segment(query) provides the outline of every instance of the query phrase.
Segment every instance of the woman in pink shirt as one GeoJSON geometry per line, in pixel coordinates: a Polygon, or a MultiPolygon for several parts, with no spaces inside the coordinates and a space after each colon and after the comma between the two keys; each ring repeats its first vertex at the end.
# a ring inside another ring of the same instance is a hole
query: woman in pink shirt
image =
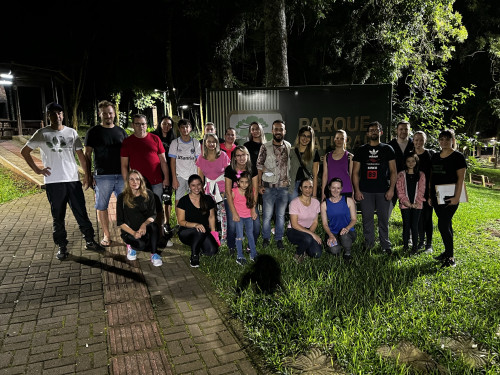
{"type": "Polygon", "coordinates": [[[297,262],[301,263],[305,255],[315,258],[319,258],[322,253],[322,240],[315,232],[318,225],[318,215],[320,212],[320,203],[317,199],[312,197],[313,193],[313,181],[310,179],[303,179],[298,187],[299,196],[291,201],[289,206],[290,222],[287,231],[287,238],[293,244],[298,246],[294,256],[297,262]]]}

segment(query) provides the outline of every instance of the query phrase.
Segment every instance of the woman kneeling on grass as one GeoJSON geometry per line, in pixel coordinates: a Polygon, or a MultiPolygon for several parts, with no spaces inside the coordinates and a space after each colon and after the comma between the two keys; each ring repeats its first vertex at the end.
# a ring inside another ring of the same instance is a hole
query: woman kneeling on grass
{"type": "Polygon", "coordinates": [[[287,238],[293,244],[298,246],[294,258],[299,263],[303,261],[305,254],[311,257],[318,258],[322,255],[322,239],[315,233],[318,223],[318,215],[320,211],[320,203],[316,198],[312,198],[313,192],[313,180],[307,178],[302,180],[298,188],[299,196],[292,200],[289,206],[290,222],[287,231],[287,238]]]}
{"type": "Polygon", "coordinates": [[[180,226],[178,236],[182,243],[191,246],[191,254],[190,263],[191,267],[199,267],[199,254],[210,256],[217,254],[219,245],[220,245],[219,238],[215,223],[215,203],[211,197],[204,194],[203,189],[203,183],[201,177],[195,174],[190,176],[188,180],[189,193],[180,199],[177,206],[177,220],[180,226]]]}
{"type": "Polygon", "coordinates": [[[151,261],[154,266],[162,266],[162,258],[156,253],[159,236],[159,230],[158,225],[154,222],[156,217],[156,209],[154,195],[152,191],[146,188],[145,180],[141,174],[135,170],[130,170],[126,178],[124,191],[118,196],[116,205],[117,225],[121,230],[121,237],[127,245],[127,259],[132,260],[137,260],[136,250],[144,250],[149,249],[151,252],[151,261]]]}
{"type": "Polygon", "coordinates": [[[356,233],[354,227],[357,221],[356,212],[356,205],[352,198],[341,195],[343,188],[343,183],[341,178],[332,178],[325,189],[325,194],[326,198],[321,205],[321,214],[323,227],[327,236],[327,245],[330,252],[334,255],[339,255],[343,246],[344,250],[344,259],[349,262],[352,258],[351,251],[352,245],[356,237],[356,233]]]}

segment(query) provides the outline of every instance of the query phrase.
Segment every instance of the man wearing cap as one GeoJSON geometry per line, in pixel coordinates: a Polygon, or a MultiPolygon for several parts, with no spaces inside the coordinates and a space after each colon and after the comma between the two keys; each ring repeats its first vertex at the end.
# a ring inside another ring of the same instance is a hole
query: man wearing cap
{"type": "Polygon", "coordinates": [[[100,244],[106,247],[110,246],[111,242],[109,227],[108,205],[112,192],[117,196],[124,190],[124,182],[121,173],[121,166],[120,149],[123,141],[127,136],[125,130],[114,124],[115,116],[115,108],[114,104],[108,101],[101,101],[98,105],[101,124],[94,126],[88,130],[85,139],[85,154],[87,167],[86,176],[86,186],[95,188],[96,198],[95,206],[103,229],[103,238],[100,244]],[[91,171],[92,165],[92,155],[94,155],[94,176],[91,171]]]}
{"type": "Polygon", "coordinates": [[[62,261],[69,255],[67,249],[67,233],[65,227],[65,221],[66,207],[68,202],[86,242],[86,250],[105,251],[94,239],[94,230],[88,216],[85,205],[85,200],[82,185],[79,179],[78,168],[74,156],[75,152],[83,169],[87,170],[85,157],[83,151],[83,145],[75,130],[63,125],[63,107],[57,103],[50,103],[46,108],[50,122],[50,126],[38,130],[21,150],[21,154],[35,173],[43,175],[47,197],[50,203],[53,220],[53,239],[58,248],[57,258],[62,261]],[[38,147],[40,147],[44,169],[37,167],[30,153],[38,147]]]}

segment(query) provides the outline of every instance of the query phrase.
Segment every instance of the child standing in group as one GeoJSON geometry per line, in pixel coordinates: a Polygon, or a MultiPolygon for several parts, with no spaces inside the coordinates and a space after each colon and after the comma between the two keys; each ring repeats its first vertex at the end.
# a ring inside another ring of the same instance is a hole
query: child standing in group
{"type": "Polygon", "coordinates": [[[238,187],[232,188],[232,196],[236,213],[232,218],[235,224],[236,230],[236,238],[237,258],[236,262],[241,265],[246,265],[246,260],[243,254],[243,227],[245,227],[245,231],[248,239],[248,245],[250,248],[250,259],[254,262],[257,255],[255,241],[253,233],[253,221],[258,217],[255,208],[256,204],[254,194],[254,188],[252,182],[251,174],[243,170],[237,180],[238,187]]]}
{"type": "Polygon", "coordinates": [[[423,206],[426,180],[424,173],[419,170],[419,158],[415,153],[407,156],[405,162],[406,168],[398,174],[396,186],[403,223],[403,239],[404,251],[408,251],[409,238],[411,233],[413,243],[412,254],[416,253],[418,249],[418,225],[419,219],[423,206]]]}

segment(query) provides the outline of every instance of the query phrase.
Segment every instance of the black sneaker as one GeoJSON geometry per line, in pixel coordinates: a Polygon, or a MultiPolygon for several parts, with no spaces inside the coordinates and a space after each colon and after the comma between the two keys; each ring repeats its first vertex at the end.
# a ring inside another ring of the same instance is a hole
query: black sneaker
{"type": "Polygon", "coordinates": [[[247,264],[247,260],[244,258],[237,258],[236,261],[236,263],[242,266],[245,266],[247,264]]]}
{"type": "Polygon", "coordinates": [[[450,258],[446,258],[443,262],[441,268],[450,267],[455,267],[456,265],[456,263],[453,257],[448,257],[450,258]]]}
{"type": "Polygon", "coordinates": [[[449,257],[443,252],[444,253],[442,253],[439,255],[434,257],[435,260],[439,261],[443,261],[447,258],[449,257]]]}
{"type": "Polygon", "coordinates": [[[86,249],[88,250],[92,250],[100,252],[104,252],[105,250],[106,249],[94,240],[92,240],[87,242],[86,243],[86,249]]]}
{"type": "Polygon", "coordinates": [[[424,253],[429,254],[433,252],[433,248],[432,245],[426,245],[425,248],[424,253]]]}
{"type": "Polygon", "coordinates": [[[345,254],[344,253],[343,258],[346,263],[350,263],[351,262],[353,258],[351,254],[345,254]]]}
{"type": "Polygon", "coordinates": [[[57,259],[62,260],[63,260],[68,257],[69,254],[66,247],[65,246],[61,246],[60,245],[59,250],[56,255],[57,259]]]}
{"type": "Polygon", "coordinates": [[[199,257],[191,257],[190,262],[190,266],[193,268],[198,268],[199,266],[199,257]]]}
{"type": "Polygon", "coordinates": [[[270,245],[270,240],[268,239],[263,239],[262,246],[265,247],[270,245]]]}
{"type": "Polygon", "coordinates": [[[283,244],[282,240],[278,240],[277,242],[276,240],[277,248],[279,249],[283,249],[285,248],[283,244]]]}

